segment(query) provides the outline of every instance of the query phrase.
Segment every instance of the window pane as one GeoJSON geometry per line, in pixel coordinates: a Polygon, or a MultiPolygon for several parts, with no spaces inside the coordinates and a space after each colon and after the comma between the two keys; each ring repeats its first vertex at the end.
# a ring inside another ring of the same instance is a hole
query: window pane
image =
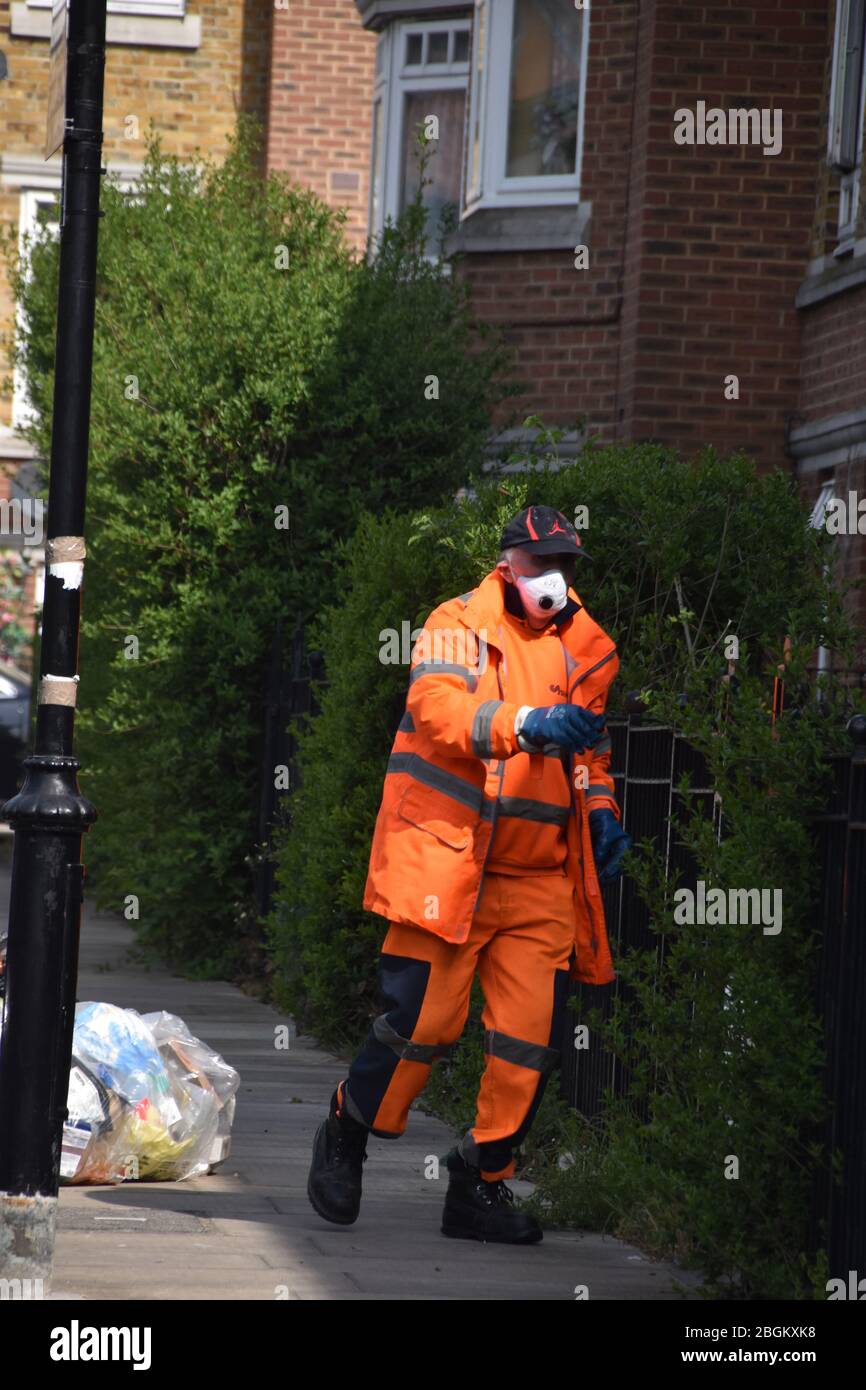
{"type": "Polygon", "coordinates": [[[514,16],[506,168],[507,177],[533,177],[576,173],[576,143],[582,25],[582,12],[559,0],[514,0],[514,16]]]}
{"type": "Polygon", "coordinates": [[[58,192],[45,198],[40,197],[36,205],[35,216],[36,222],[41,225],[47,225],[54,222],[59,222],[60,212],[60,193],[58,192]]]}
{"type": "Polygon", "coordinates": [[[859,140],[862,118],[861,89],[863,66],[863,45],[864,7],[863,0],[851,0],[849,8],[841,118],[840,167],[851,171],[857,166],[859,140]]]}
{"type": "Polygon", "coordinates": [[[430,182],[425,187],[423,201],[428,210],[427,226],[428,254],[436,251],[436,234],[439,215],[446,202],[459,203],[461,187],[461,163],[463,143],[465,92],[462,88],[447,91],[406,94],[404,106],[401,163],[401,186],[400,211],[416,196],[419,179],[416,139],[419,123],[422,127],[428,115],[436,115],[439,120],[439,140],[431,143],[431,154],[425,176],[430,182]]]}
{"type": "Polygon", "coordinates": [[[411,33],[407,35],[406,52],[406,65],[420,65],[422,62],[423,50],[423,34],[419,33],[411,33]]]}
{"type": "Polygon", "coordinates": [[[448,59],[448,42],[449,36],[448,31],[434,31],[428,35],[428,46],[427,63],[446,63],[448,59]]]}
{"type": "Polygon", "coordinates": [[[454,36],[454,45],[453,62],[468,62],[469,58],[469,30],[457,30],[454,36]]]}
{"type": "Polygon", "coordinates": [[[467,196],[474,198],[481,195],[481,182],[480,143],[483,74],[485,59],[486,29],[486,2],[482,0],[476,11],[473,90],[474,111],[471,134],[470,160],[467,196]]]}

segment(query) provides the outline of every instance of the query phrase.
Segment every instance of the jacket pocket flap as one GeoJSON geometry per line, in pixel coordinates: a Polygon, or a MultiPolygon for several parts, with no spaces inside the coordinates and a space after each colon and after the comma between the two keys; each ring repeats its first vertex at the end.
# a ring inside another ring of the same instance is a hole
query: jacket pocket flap
{"type": "Polygon", "coordinates": [[[408,786],[397,806],[397,812],[406,821],[431,834],[454,849],[465,849],[472,841],[474,823],[477,818],[470,808],[434,789],[421,787],[416,784],[408,786]]]}

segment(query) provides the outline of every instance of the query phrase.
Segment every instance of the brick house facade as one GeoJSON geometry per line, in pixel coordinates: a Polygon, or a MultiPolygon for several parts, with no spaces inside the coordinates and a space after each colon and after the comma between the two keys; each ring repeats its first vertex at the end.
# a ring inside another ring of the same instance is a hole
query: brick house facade
{"type": "MultiPolygon", "coordinates": [[[[451,240],[481,316],[501,326],[516,349],[519,375],[531,384],[520,404],[550,422],[615,441],[659,440],[689,455],[704,444],[748,451],[761,466],[796,471],[809,498],[866,490],[866,213],[861,192],[864,5],[858,0],[832,0],[796,7],[778,0],[734,6],[603,0],[572,6],[564,0],[323,0],[276,13],[270,116],[272,130],[296,134],[291,153],[273,137],[269,161],[304,174],[298,139],[315,136],[317,185],[332,202],[349,206],[354,245],[364,246],[358,206],[369,183],[366,232],[373,232],[406,201],[408,129],[431,113],[440,117],[436,156],[445,170],[442,189],[459,207],[460,223],[451,240]],[[370,80],[339,107],[308,97],[301,81],[305,52],[320,67],[337,48],[345,71],[370,80]],[[345,170],[359,174],[350,197],[325,180],[345,170]],[[344,117],[351,107],[358,137],[352,145],[344,117]],[[565,122],[576,125],[577,141],[565,142],[565,122]]],[[[860,535],[839,538],[840,573],[866,577],[866,548],[860,535]]]]}
{"type": "MultiPolygon", "coordinates": [[[[123,116],[153,117],[169,151],[219,153],[238,107],[258,112],[266,124],[266,161],[346,211],[346,236],[358,253],[413,192],[412,132],[432,115],[439,121],[428,202],[457,204],[460,221],[450,239],[480,315],[501,327],[516,350],[518,373],[529,385],[517,407],[567,428],[566,455],[586,430],[610,441],[659,440],[689,454],[704,444],[750,452],[761,466],[795,470],[809,497],[866,493],[866,213],[862,188],[864,0],[816,0],[800,8],[775,0],[753,5],[674,4],[667,0],[465,0],[261,0],[217,5],[195,0],[109,0],[105,162],[135,177],[136,149],[123,135],[123,116]]],[[[0,0],[0,41],[11,75],[0,83],[0,218],[25,222],[59,183],[59,159],[42,161],[48,0],[0,0]]],[[[15,403],[0,396],[0,460],[27,455],[14,433],[15,403]]],[[[841,573],[866,577],[866,547],[858,534],[838,537],[841,573]]],[[[0,333],[15,313],[0,279],[0,333]]]]}

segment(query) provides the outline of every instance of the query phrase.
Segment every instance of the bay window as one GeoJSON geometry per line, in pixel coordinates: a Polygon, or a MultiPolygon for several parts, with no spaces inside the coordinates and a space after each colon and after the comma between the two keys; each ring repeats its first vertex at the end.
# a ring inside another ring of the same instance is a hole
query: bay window
{"type": "Polygon", "coordinates": [[[592,211],[588,200],[580,199],[581,150],[590,0],[467,0],[463,7],[440,0],[415,0],[415,18],[406,18],[410,5],[401,0],[355,0],[365,24],[378,32],[371,143],[372,155],[369,230],[375,240],[389,219],[394,220],[417,191],[416,132],[432,115],[438,118],[439,134],[427,168],[428,254],[434,255],[436,222],[445,203],[456,204],[460,223],[450,239],[449,250],[568,248],[579,243],[592,211]]]}
{"type": "Polygon", "coordinates": [[[864,78],[864,40],[866,36],[866,5],[863,0],[839,0],[837,5],[828,131],[828,162],[840,175],[837,255],[853,249],[854,229],[858,203],[863,148],[864,78]]]}
{"type": "Polygon", "coordinates": [[[477,207],[534,206],[576,202],[580,176],[580,140],[585,84],[588,10],[562,0],[476,0],[473,31],[473,52],[465,197],[465,212],[477,207]]]}
{"type": "Polygon", "coordinates": [[[378,39],[374,90],[370,206],[370,233],[375,236],[381,232],[387,219],[395,220],[416,195],[418,186],[417,136],[432,116],[438,121],[438,136],[431,144],[431,156],[424,176],[430,181],[422,194],[427,213],[427,254],[434,254],[438,221],[445,204],[460,205],[464,123],[469,67],[470,20],[462,19],[392,23],[378,39]]]}

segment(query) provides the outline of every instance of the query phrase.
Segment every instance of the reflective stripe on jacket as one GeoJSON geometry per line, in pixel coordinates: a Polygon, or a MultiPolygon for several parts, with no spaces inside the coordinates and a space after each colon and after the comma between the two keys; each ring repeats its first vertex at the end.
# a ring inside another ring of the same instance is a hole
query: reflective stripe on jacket
{"type": "MultiPolygon", "coordinates": [[[[542,772],[551,753],[523,754],[514,731],[515,716],[525,700],[507,669],[507,653],[517,643],[553,639],[513,624],[505,635],[504,577],[495,569],[470,593],[444,602],[430,614],[413,649],[406,706],[393,743],[373,837],[363,907],[390,920],[418,926],[456,944],[466,940],[490,859],[494,825],[501,813],[500,796],[508,760],[519,757],[542,772]]],[[[604,805],[620,817],[609,772],[610,740],[606,735],[593,751],[564,757],[571,805],[567,815],[565,869],[572,882],[575,911],[575,956],[572,978],[596,985],[615,980],[588,825],[588,811],[604,805]]],[[[565,698],[599,713],[605,709],[609,687],[620,666],[613,641],[586,612],[574,590],[569,590],[571,614],[558,627],[564,658],[565,698]]],[[[519,819],[529,847],[539,826],[530,818],[519,819]]],[[[511,854],[519,842],[509,835],[507,841],[511,854]]]]}
{"type": "MultiPolygon", "coordinates": [[[[560,747],[552,743],[538,754],[519,752],[511,758],[489,762],[485,792],[498,800],[496,819],[486,870],[513,875],[563,872],[567,853],[567,824],[571,809],[568,763],[560,747]]],[[[502,619],[503,649],[498,671],[505,699],[526,706],[537,707],[566,703],[568,668],[558,626],[553,621],[541,630],[533,630],[524,619],[507,610],[502,619]]]]}

